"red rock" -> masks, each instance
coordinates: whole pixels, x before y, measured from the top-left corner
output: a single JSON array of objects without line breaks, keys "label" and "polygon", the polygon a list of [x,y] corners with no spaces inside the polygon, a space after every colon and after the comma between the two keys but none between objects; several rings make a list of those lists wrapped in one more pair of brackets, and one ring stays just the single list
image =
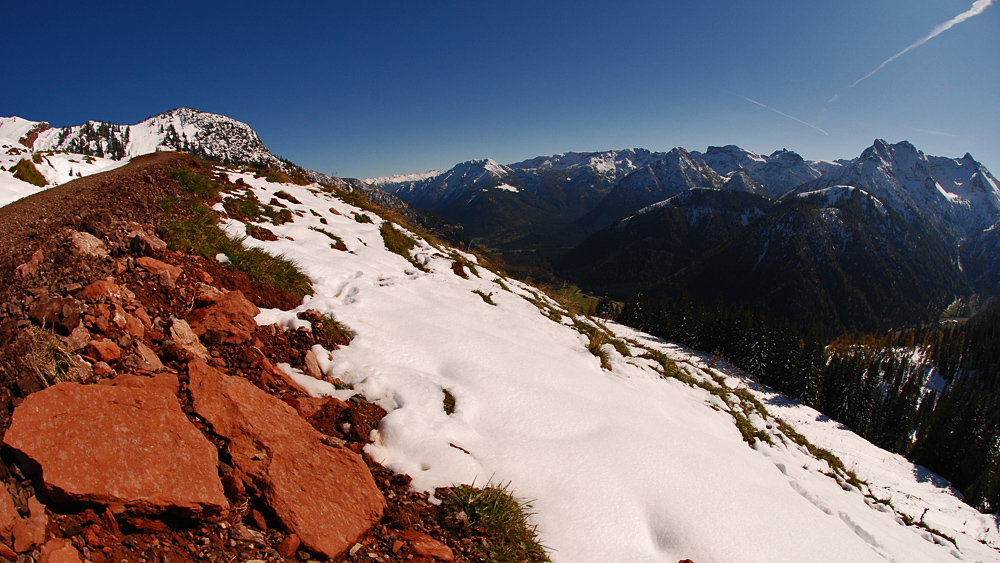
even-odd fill
[{"label": "red rock", "polygon": [[27,262],[16,267],[16,275],[23,277],[28,277],[36,275],[44,258],[44,254],[42,250],[38,248],[32,255],[28,262]]},{"label": "red rock", "polygon": [[433,558],[442,561],[454,561],[455,557],[452,551],[448,546],[426,534],[410,530],[401,532],[400,537],[409,543],[410,549],[415,555]]},{"label": "red rock", "polygon": [[0,543],[0,556],[9,561],[17,561],[18,559],[16,552],[7,545],[3,543]]},{"label": "red rock", "polygon": [[15,411],[3,442],[39,464],[48,496],[59,502],[83,502],[125,507],[140,516],[172,513],[192,517],[213,516],[229,508],[217,472],[217,450],[184,415],[176,397],[162,387],[134,388],[62,383],[30,395]]},{"label": "red rock", "polygon": [[346,408],[347,405],[338,399],[331,397],[291,397],[286,402],[295,409],[302,418],[309,418],[324,409],[325,406],[332,403],[338,407]]},{"label": "red rock", "polygon": [[81,563],[80,554],[68,539],[51,539],[42,546],[38,563]]},{"label": "red rock", "polygon": [[153,377],[149,377],[132,374],[124,374],[115,378],[112,382],[115,386],[130,388],[157,388],[166,390],[176,396],[179,392],[179,382],[177,376],[171,373],[160,373]]},{"label": "red rock", "polygon": [[161,256],[167,249],[167,243],[158,237],[149,234],[141,230],[136,230],[127,235],[130,240],[130,246],[133,251],[148,256]]},{"label": "red rock", "polygon": [[83,326],[77,326],[69,335],[65,340],[68,348],[73,351],[78,351],[84,349],[91,342],[91,333]]},{"label": "red rock", "polygon": [[313,350],[308,350],[305,355],[305,361],[306,373],[313,378],[321,380],[323,379],[323,374],[316,356]]},{"label": "red rock", "polygon": [[69,335],[79,324],[82,311],[81,303],[72,298],[63,298],[42,296],[28,313],[28,316],[43,326],[57,329],[61,335]]},{"label": "red rock", "polygon": [[174,343],[192,357],[196,357],[201,359],[207,361],[210,356],[208,351],[191,329],[187,322],[182,319],[174,319],[170,329],[171,339]]},{"label": "red rock", "polygon": [[110,365],[103,361],[97,361],[93,366],[93,372],[95,376],[100,377],[106,377],[114,375],[116,373],[114,369],[110,367]]},{"label": "red rock", "polygon": [[688,559],[683,559],[685,560],[680,560],[679,563],[694,563],[692,560]]},{"label": "red rock", "polygon": [[20,518],[12,499],[5,486],[0,485],[0,536],[6,543],[10,543],[13,526]]},{"label": "red rock", "polygon": [[362,459],[344,449],[326,446],[322,435],[300,417],[290,406],[260,390],[245,379],[225,375],[198,360],[188,362],[189,388],[196,412],[211,425],[215,432],[228,440],[233,465],[247,475],[261,492],[263,501],[288,530],[298,536],[306,548],[328,558],[335,558],[347,550],[380,519],[386,503]]},{"label": "red rock", "polygon": [[107,257],[109,254],[105,244],[102,240],[89,233],[74,231],[70,235],[71,241],[78,253],[89,256],[100,258]]},{"label": "red rock", "polygon": [[107,301],[115,303],[131,300],[134,296],[131,292],[123,288],[112,282],[104,280],[98,280],[83,288],[81,295],[83,298],[92,302]]},{"label": "red rock", "polygon": [[[162,276],[163,272],[167,272],[166,276],[172,286],[176,281],[183,271],[180,267],[165,263],[152,257],[143,256],[135,259],[136,264],[154,275]],[[164,279],[161,276],[161,282]]]},{"label": "red rock", "polygon": [[231,291],[212,304],[195,310],[190,314],[188,322],[193,332],[211,343],[218,343],[237,344],[249,341],[256,329],[257,325],[254,319],[261,311],[245,297],[241,291]]},{"label": "red rock", "polygon": [[301,541],[295,533],[290,534],[278,545],[277,550],[280,556],[286,558],[290,558],[294,557],[301,543]]},{"label": "red rock", "polygon": [[196,307],[203,307],[214,303],[223,297],[226,293],[213,286],[208,285],[204,285],[196,290],[195,299],[194,299]]},{"label": "red rock", "polygon": [[23,553],[31,550],[39,546],[45,542],[46,536],[45,532],[48,521],[47,516],[43,515],[35,516],[20,520],[14,524],[12,531],[13,535],[13,547],[16,552]]},{"label": "red rock", "polygon": [[148,371],[161,371],[165,368],[162,362],[156,353],[150,348],[142,342],[136,342],[136,352],[134,356],[135,361],[125,363],[134,369]]},{"label": "red rock", "polygon": [[88,350],[91,356],[101,361],[108,362],[115,362],[121,358],[121,351],[117,344],[110,340],[92,340],[88,346]]},{"label": "red rock", "polygon": [[123,327],[125,332],[137,340],[142,340],[145,334],[145,327],[142,321],[137,316],[127,313],[122,313],[121,316]]}]

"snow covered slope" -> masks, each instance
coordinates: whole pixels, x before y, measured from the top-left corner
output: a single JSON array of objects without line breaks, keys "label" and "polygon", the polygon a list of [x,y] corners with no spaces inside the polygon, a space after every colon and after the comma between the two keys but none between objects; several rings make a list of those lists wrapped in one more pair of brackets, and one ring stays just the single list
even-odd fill
[{"label": "snow covered slope", "polygon": [[[454,250],[418,239],[406,257],[387,252],[379,231],[383,219],[314,187],[275,184],[232,171],[229,179],[242,178],[263,202],[282,189],[302,203],[289,205],[296,214],[293,222],[271,227],[278,241],[246,241],[296,260],[312,278],[316,292],[295,311],[263,310],[257,322],[298,326],[297,310],[315,309],[332,314],[356,333],[352,343],[335,351],[317,349],[324,375],[341,379],[389,411],[367,452],[384,465],[413,477],[412,486],[422,491],[462,483],[506,482],[517,495],[532,499],[542,540],[555,563],[673,563],[686,557],[698,562],[865,562],[1000,561],[997,522],[962,504],[944,482],[898,457],[883,452],[816,413],[754,384],[726,366],[709,367],[708,357],[618,325],[572,316],[538,290],[494,272],[464,253],[466,279],[453,272]],[[866,484],[810,454],[799,434],[836,453]],[[346,394],[328,383],[295,373],[316,394]],[[588,351],[589,333],[606,332],[609,343],[598,347],[604,360]],[[327,235],[314,229],[324,229],[342,239],[348,251],[332,249]],[[233,235],[245,235],[245,225],[228,218],[224,227]],[[445,389],[456,399],[453,414],[444,411]],[[938,531],[903,525],[902,515]],[[369,215],[373,223],[356,222],[354,213]]]}]

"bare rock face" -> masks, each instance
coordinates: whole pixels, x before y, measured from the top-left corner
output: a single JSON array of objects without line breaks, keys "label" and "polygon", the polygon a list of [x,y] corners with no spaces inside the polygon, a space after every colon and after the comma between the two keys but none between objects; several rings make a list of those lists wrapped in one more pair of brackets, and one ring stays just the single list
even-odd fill
[{"label": "bare rock face", "polygon": [[345,449],[328,446],[323,441],[323,436],[300,417],[293,408],[260,390],[245,379],[225,375],[196,359],[188,363],[190,390],[196,412],[210,424],[216,433],[228,439],[233,465],[247,476],[264,501],[290,532],[295,534],[306,548],[329,558],[335,558],[347,550],[381,518],[386,503],[364,462],[355,454]]},{"label": "bare rock face", "polygon": [[102,240],[89,233],[76,231],[72,231],[70,235],[70,240],[79,254],[101,258],[107,257],[109,254],[106,246]]},{"label": "bare rock face", "polygon": [[4,437],[4,443],[31,460],[40,468],[49,497],[57,501],[78,501],[120,507],[137,514],[149,515],[172,514],[188,517],[208,517],[222,513],[229,508],[217,471],[217,450],[183,414],[176,396],[164,387],[150,386],[140,388],[62,383],[31,395],[14,411],[11,425]]},{"label": "bare rock face", "polygon": [[188,320],[190,327],[194,333],[211,343],[218,343],[237,344],[249,341],[256,329],[257,325],[254,319],[261,311],[244,296],[241,291],[230,291],[210,305],[192,311]]},{"label": "bare rock face", "polygon": [[10,544],[12,529],[14,525],[20,518],[12,499],[6,487],[0,486],[0,541]]}]

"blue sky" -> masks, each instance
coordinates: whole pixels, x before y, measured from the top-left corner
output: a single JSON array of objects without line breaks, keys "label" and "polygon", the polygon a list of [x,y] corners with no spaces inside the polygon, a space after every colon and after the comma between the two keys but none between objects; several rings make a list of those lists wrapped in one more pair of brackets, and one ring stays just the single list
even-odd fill
[{"label": "blue sky", "polygon": [[763,154],[787,147],[810,159],[854,158],[876,138],[911,141],[927,154],[958,157],[968,152],[1000,174],[1000,6],[992,5],[889,62],[879,71],[852,87],[881,64],[973,6],[973,0],[846,0],[822,3],[794,1],[618,2],[254,2],[140,2],[136,3],[21,2],[5,7],[2,45],[8,59],[0,97],[0,113],[64,126],[96,119],[126,124],[182,105],[226,115],[251,124],[271,151],[306,167],[341,176],[361,177],[447,168],[463,160],[489,157],[506,164],[542,154],[627,148],[704,150],[709,145],[735,144]]}]

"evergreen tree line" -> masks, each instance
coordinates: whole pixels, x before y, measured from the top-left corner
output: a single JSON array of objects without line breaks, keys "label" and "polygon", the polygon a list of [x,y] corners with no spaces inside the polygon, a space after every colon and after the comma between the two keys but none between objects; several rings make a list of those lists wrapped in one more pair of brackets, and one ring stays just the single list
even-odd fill
[{"label": "evergreen tree line", "polygon": [[771,320],[766,314],[746,306],[699,305],[684,295],[670,301],[653,304],[645,300],[640,289],[619,310],[606,296],[597,305],[595,313],[660,337],[719,355],[760,382],[816,409],[843,424],[881,448],[903,455],[950,480],[972,506],[987,512],[1000,508],[1000,307],[995,307],[964,324],[882,335],[842,336],[832,341],[822,341],[815,330],[806,335],[786,322]]},{"label": "evergreen tree line", "polygon": [[103,122],[97,122],[96,128],[93,122],[89,122],[80,127],[76,135],[68,144],[64,144],[71,133],[71,128],[62,129],[58,141],[58,145],[68,152],[118,160],[124,159],[126,153],[126,149],[130,139],[130,127],[126,126],[123,131],[121,125]]}]

